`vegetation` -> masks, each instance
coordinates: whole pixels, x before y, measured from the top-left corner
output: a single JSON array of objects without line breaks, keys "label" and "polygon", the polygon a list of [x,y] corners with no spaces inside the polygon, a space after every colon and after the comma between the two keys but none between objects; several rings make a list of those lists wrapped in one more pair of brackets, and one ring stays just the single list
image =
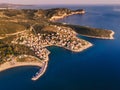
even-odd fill
[{"label": "vegetation", "polygon": [[3,35],[15,33],[19,31],[22,31],[26,29],[25,26],[21,25],[17,23],[11,22],[7,21],[9,22],[0,21],[0,36]]},{"label": "vegetation", "polygon": [[15,10],[13,9],[9,10],[8,8],[7,12],[5,11],[4,10],[4,15],[8,16],[9,17],[17,16],[18,15],[22,14],[20,10]]},{"label": "vegetation", "polygon": [[111,30],[107,30],[98,28],[94,28],[90,27],[77,25],[65,24],[54,22],[56,23],[52,22],[50,23],[53,25],[55,25],[68,27],[72,28],[74,31],[81,35],[89,36],[94,37],[100,37],[98,38],[102,37],[100,38],[104,37],[108,37],[109,38],[112,31]]},{"label": "vegetation", "polygon": [[[17,37],[18,37],[18,33],[25,30],[29,32],[30,33],[32,33],[28,31],[33,31],[33,33],[43,33],[43,38],[44,38],[48,37],[44,35],[48,35],[51,39],[52,35],[56,35],[57,31],[57,28],[53,26],[62,26],[70,28],[70,30],[74,30],[78,33],[82,35],[84,35],[96,37],[110,37],[111,31],[107,30],[100,29],[87,27],[83,26],[75,25],[71,25],[54,22],[50,21],[51,18],[55,16],[60,16],[69,14],[73,12],[75,12],[84,11],[81,9],[76,11],[64,8],[57,8],[53,9],[49,9],[45,10],[41,9],[37,10],[33,10],[27,9],[28,10],[23,9],[19,10],[13,9],[6,9],[0,10],[0,63],[6,62],[5,61],[5,57],[10,57],[11,55],[15,56],[23,54],[31,55],[35,56],[34,52],[28,47],[23,45],[15,44],[11,44],[11,41],[15,40],[13,39]],[[59,33],[65,35],[66,35],[67,32],[62,32],[64,33]],[[67,42],[72,42],[72,39],[69,41]],[[60,41],[59,39],[56,41]]]},{"label": "vegetation", "polygon": [[74,25],[67,25],[72,28],[78,33],[82,35],[92,36],[99,37],[109,37],[111,33],[111,31],[109,30],[105,30],[97,28],[93,28],[84,26]]},{"label": "vegetation", "polygon": [[11,56],[12,55],[17,56],[23,54],[30,55],[34,55],[34,52],[27,47],[23,45],[13,44],[6,44],[2,42],[4,41],[0,40],[0,63],[2,61],[3,63],[4,58],[7,57]]},{"label": "vegetation", "polygon": [[54,16],[60,16],[64,14],[70,14],[72,11],[70,9],[64,8],[53,8],[55,9],[50,9],[46,10],[46,17],[49,18],[50,18]]}]

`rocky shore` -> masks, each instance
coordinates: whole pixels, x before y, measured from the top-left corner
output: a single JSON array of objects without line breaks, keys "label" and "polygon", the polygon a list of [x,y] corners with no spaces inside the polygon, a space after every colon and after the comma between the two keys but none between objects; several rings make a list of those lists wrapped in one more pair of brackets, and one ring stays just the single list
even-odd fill
[{"label": "rocky shore", "polygon": [[109,37],[101,36],[103,37],[95,36],[85,35],[79,34],[82,36],[84,36],[92,38],[105,39],[114,39],[114,34],[116,33],[111,30],[111,34],[110,32]]},{"label": "rocky shore", "polygon": [[80,10],[72,11],[71,12],[67,14],[65,13],[61,15],[55,15],[54,17],[54,15],[48,20],[53,21],[60,19],[73,15],[78,14],[85,14],[85,10],[81,9]]},{"label": "rocky shore", "polygon": [[[36,80],[40,78],[45,72],[47,68],[49,59],[49,54],[51,53],[47,48],[47,47],[52,46],[56,46],[61,47],[74,52],[80,52],[92,46],[92,43],[77,37],[78,34],[85,36],[94,38],[109,39],[113,39],[114,32],[110,30],[106,30],[87,27],[75,25],[71,25],[60,23],[54,22],[54,21],[71,15],[78,14],[85,14],[85,10],[81,9],[77,10],[72,10],[65,8],[53,8],[55,9],[50,9],[42,10],[44,9],[35,10],[31,10],[25,9],[21,10],[11,9],[6,10],[4,9],[0,10],[0,39],[5,43],[0,43],[0,55],[1,53],[0,59],[2,63],[1,65],[0,63],[0,72],[7,69],[20,66],[37,66],[42,68],[35,74],[35,75],[32,79],[32,80]],[[10,61],[10,55],[19,57],[18,61],[17,62],[17,58],[12,58]],[[22,52],[23,47],[26,48],[27,52],[26,51]],[[2,35],[7,36],[2,38]],[[3,60],[4,56],[6,58]],[[28,59],[23,59],[23,58],[27,58]],[[21,52],[17,51],[20,50]],[[12,45],[12,47],[9,46]]]}]

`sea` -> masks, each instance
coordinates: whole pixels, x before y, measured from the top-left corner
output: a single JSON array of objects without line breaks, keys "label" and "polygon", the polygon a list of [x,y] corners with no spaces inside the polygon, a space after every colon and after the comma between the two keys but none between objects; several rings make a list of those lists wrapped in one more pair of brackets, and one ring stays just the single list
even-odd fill
[{"label": "sea", "polygon": [[51,8],[55,8],[60,7],[69,8],[73,10],[77,9],[81,9],[81,8],[86,10],[86,14],[84,15],[73,15],[57,21],[58,22],[64,22],[66,23],[93,27],[106,29],[115,31],[114,40],[109,40],[90,38],[82,36],[79,35],[78,37],[86,40],[94,44],[93,45],[93,46],[79,53],[72,52],[62,48],[58,47],[51,47],[47,48],[52,52],[49,56],[50,58],[47,70],[43,76],[39,79],[36,81],[32,81],[31,78],[39,69],[38,67],[28,66],[30,67],[18,67],[14,68],[1,72],[0,73],[0,90],[120,90],[120,5],[41,5],[36,5],[38,6],[24,7],[21,8],[32,8],[36,9],[41,8],[46,9]]}]

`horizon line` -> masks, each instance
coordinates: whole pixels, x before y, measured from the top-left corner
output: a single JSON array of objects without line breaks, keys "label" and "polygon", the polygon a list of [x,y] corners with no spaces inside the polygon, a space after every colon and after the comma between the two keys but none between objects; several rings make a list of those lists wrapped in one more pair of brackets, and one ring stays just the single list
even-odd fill
[{"label": "horizon line", "polygon": [[106,3],[103,4],[101,3],[94,4],[96,3],[90,4],[28,4],[16,3],[3,3],[5,2],[1,3],[0,4],[9,4],[22,5],[120,5],[119,3],[113,3],[115,4],[108,3],[110,4]]}]

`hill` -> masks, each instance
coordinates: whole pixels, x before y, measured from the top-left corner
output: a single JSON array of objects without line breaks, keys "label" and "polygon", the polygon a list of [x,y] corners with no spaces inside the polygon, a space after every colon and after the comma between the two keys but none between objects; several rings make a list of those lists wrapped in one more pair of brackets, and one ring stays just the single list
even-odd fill
[{"label": "hill", "polygon": [[[1,69],[2,70],[6,69],[8,66],[8,68],[21,65],[21,64],[21,62],[25,64],[22,64],[23,65],[31,65],[31,62],[30,57],[35,57],[31,59],[37,58],[34,62],[34,60],[32,60],[34,64],[33,65],[35,65],[40,66],[38,62],[36,63],[36,60],[37,60],[42,62],[41,63],[43,64],[41,72],[37,73],[35,77],[33,77],[33,81],[39,78],[45,71],[48,63],[50,51],[46,47],[52,46],[56,46],[61,47],[74,52],[80,52],[92,46],[92,43],[77,37],[78,34],[89,37],[105,39],[113,39],[114,32],[110,30],[106,30],[102,29],[87,27],[85,26],[73,25],[62,23],[55,22],[55,20],[63,18],[71,15],[78,14],[84,14],[86,10],[81,9],[77,10],[71,10],[66,8],[62,8],[46,9],[47,10],[41,9],[17,9],[12,9],[14,8],[22,5],[6,4],[1,4],[0,6],[3,7],[0,11],[0,66],[4,66],[5,64],[5,68]],[[19,63],[18,65],[13,65],[16,64]]]}]

